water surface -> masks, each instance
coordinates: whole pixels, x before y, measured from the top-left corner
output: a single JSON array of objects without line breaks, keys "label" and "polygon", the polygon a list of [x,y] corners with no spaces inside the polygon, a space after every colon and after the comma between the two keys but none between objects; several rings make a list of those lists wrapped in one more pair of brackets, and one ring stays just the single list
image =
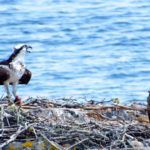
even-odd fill
[{"label": "water surface", "polygon": [[[0,0],[0,59],[8,57],[12,51],[12,47],[19,43],[25,43],[31,45],[33,48],[33,52],[26,57],[26,64],[33,74],[33,78],[28,86],[19,86],[18,93],[22,96],[31,96],[44,95],[50,97],[83,97],[99,99],[118,97],[124,101],[136,99],[144,101],[147,95],[146,91],[150,89],[150,16],[149,12],[150,8],[150,4],[149,0],[128,0],[124,1],[104,0],[99,1],[99,0],[43,0],[38,1],[36,0],[29,1],[25,0]],[[3,88],[1,86],[1,93],[3,92]]]}]

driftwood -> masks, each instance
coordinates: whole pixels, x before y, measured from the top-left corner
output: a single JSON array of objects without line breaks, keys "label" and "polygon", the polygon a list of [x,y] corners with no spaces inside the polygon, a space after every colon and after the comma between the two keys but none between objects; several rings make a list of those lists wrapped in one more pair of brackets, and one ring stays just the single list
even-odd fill
[{"label": "driftwood", "polygon": [[[148,148],[149,148],[150,144],[150,131],[149,120],[146,112],[150,110],[144,103],[143,105],[139,104],[122,105],[113,103],[111,105],[107,105],[103,103],[93,101],[90,103],[81,104],[71,99],[69,103],[69,99],[61,100],[60,102],[56,101],[51,101],[47,99],[38,98],[36,99],[31,98],[26,100],[26,104],[20,107],[13,105],[8,105],[4,100],[4,104],[0,104],[0,149],[7,148],[9,145],[9,143],[22,142],[27,140],[38,141],[45,141],[51,146],[56,149],[60,150],[85,149],[137,149],[137,144],[142,150],[142,146]],[[20,149],[26,149],[25,147]]]}]

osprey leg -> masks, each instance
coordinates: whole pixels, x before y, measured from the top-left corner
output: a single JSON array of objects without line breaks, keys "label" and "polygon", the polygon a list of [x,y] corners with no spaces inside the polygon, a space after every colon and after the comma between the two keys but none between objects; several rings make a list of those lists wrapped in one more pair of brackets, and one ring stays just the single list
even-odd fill
[{"label": "osprey leg", "polygon": [[15,98],[16,98],[17,94],[16,96],[17,88],[16,90],[17,83],[16,82],[12,84],[12,92]]},{"label": "osprey leg", "polygon": [[7,82],[5,82],[4,85],[7,95],[8,99],[10,100],[11,99],[11,95],[9,89],[9,83]]}]

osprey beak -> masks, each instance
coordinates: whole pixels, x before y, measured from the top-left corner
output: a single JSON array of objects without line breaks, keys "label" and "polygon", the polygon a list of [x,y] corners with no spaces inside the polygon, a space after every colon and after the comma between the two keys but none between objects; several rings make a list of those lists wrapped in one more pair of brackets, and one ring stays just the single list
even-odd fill
[{"label": "osprey beak", "polygon": [[33,49],[31,48],[33,47],[29,46],[28,45],[27,50],[28,53],[31,53],[31,51],[29,50],[28,49]]}]

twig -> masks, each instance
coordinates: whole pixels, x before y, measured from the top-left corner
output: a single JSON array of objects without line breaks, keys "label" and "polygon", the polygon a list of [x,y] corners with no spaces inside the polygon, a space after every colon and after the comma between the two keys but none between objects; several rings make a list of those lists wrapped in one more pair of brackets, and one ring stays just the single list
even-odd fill
[{"label": "twig", "polygon": [[4,123],[3,121],[4,117],[4,109],[3,105],[1,105],[1,109],[0,116],[1,114],[0,118],[1,124],[2,133],[3,135]]},{"label": "twig", "polygon": [[137,139],[136,138],[126,133],[125,132],[125,136],[133,140],[133,139]]},{"label": "twig", "polygon": [[147,111],[147,110],[146,106],[145,108],[134,107],[130,107],[121,105],[116,105],[114,106],[102,106],[98,107],[96,106],[92,107],[88,107],[86,106],[82,108],[85,110],[99,110],[112,109],[118,109],[131,110],[143,111]]},{"label": "twig", "polygon": [[59,150],[63,150],[63,147],[62,147],[58,144],[53,141],[49,140],[44,134],[40,133],[39,133],[46,141],[55,147]]},{"label": "twig", "polygon": [[34,134],[37,140],[37,136],[36,131],[34,127],[31,127],[31,129],[32,129]]},{"label": "twig", "polygon": [[[3,147],[7,145],[11,142],[15,140],[18,136],[19,135],[26,130],[32,125],[30,124],[24,127],[20,126],[19,127],[16,133],[10,136],[10,139],[0,145],[1,150]],[[22,130],[22,128],[23,128],[23,129]]]},{"label": "twig", "polygon": [[70,150],[76,146],[83,143],[84,142],[90,139],[88,138],[86,138],[74,144],[65,150]]}]

